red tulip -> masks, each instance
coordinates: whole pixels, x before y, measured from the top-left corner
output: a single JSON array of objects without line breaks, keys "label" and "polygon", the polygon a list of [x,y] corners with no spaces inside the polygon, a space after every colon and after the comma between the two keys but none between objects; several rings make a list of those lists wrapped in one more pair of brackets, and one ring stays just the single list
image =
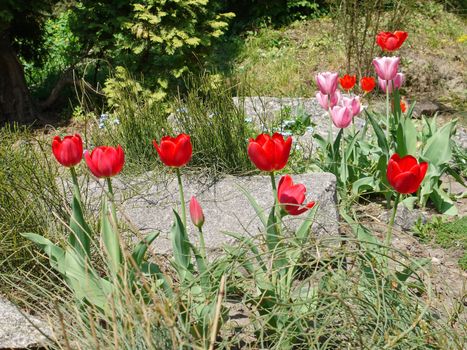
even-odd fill
[{"label": "red tulip", "polygon": [[194,196],[193,196],[190,201],[190,208],[189,206],[191,219],[193,223],[196,227],[200,228],[203,226],[204,222],[204,214],[202,208],[199,203]]},{"label": "red tulip", "polygon": [[356,83],[356,76],[354,75],[352,76],[347,74],[340,78],[339,79],[340,84],[343,89],[348,91],[352,89]]},{"label": "red tulip", "polygon": [[400,48],[408,36],[408,33],[403,31],[395,31],[394,33],[388,32],[380,32],[376,37],[376,43],[381,47],[383,51],[394,51]]},{"label": "red tulip", "polygon": [[316,202],[309,202],[308,204],[304,205],[306,189],[303,184],[293,184],[293,179],[288,175],[284,175],[281,179],[278,186],[278,199],[281,206],[288,214],[293,215],[298,215],[306,211],[314,206]]},{"label": "red tulip", "polygon": [[361,86],[362,90],[368,93],[372,91],[376,86],[376,83],[374,78],[372,77],[363,77],[361,80]]},{"label": "red tulip", "polygon": [[403,194],[407,194],[416,192],[424,178],[429,164],[425,162],[418,163],[414,156],[408,155],[402,158],[398,154],[394,154],[389,161],[387,169],[387,179],[390,185],[398,192]]},{"label": "red tulip", "polygon": [[288,137],[286,141],[280,133],[275,133],[272,137],[267,134],[261,134],[256,137],[256,139],[250,139],[248,147],[248,154],[250,159],[257,168],[261,170],[270,172],[273,171],[280,170],[286,166],[289,157],[292,141],[292,137]]},{"label": "red tulip", "polygon": [[52,142],[52,150],[55,157],[59,163],[66,167],[71,167],[77,165],[81,161],[83,154],[83,147],[82,140],[79,134],[76,134],[72,136],[65,136],[62,141],[59,136],[55,136]]},{"label": "red tulip", "polygon": [[164,136],[161,140],[160,147],[155,139],[153,142],[153,144],[157,151],[161,160],[165,165],[173,167],[181,167],[188,163],[192,156],[192,146],[190,136],[185,134],[181,134],[174,138],[169,136]]},{"label": "red tulip", "polygon": [[92,152],[86,151],[84,155],[87,164],[90,170],[96,177],[101,178],[108,178],[117,175],[122,170],[124,163],[124,152],[120,145],[116,146],[118,147],[101,146],[95,148]]}]

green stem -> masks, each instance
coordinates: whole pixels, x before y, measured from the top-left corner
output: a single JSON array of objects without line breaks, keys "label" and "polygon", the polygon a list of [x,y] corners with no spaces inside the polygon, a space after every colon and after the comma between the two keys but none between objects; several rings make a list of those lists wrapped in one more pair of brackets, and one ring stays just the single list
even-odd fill
[{"label": "green stem", "polygon": [[[331,145],[331,151],[332,149],[332,118],[331,109],[330,107],[328,111],[329,115],[329,125],[328,140],[328,144]],[[330,105],[330,95],[328,95],[328,100]]]},{"label": "green stem", "polygon": [[115,225],[117,228],[117,218],[115,205],[114,200],[114,194],[110,178],[106,178],[110,200],[112,216]]},{"label": "green stem", "polygon": [[179,189],[179,193],[181,205],[182,215],[182,222],[185,228],[186,228],[186,209],[184,195],[183,186],[181,177],[181,173],[179,168],[176,168],[176,171]]},{"label": "green stem", "polygon": [[400,193],[397,193],[394,203],[394,205],[392,215],[389,224],[388,230],[385,241],[385,244],[388,248],[391,243],[392,237],[392,232],[396,215],[399,202],[400,198]]},{"label": "green stem", "polygon": [[390,144],[390,117],[389,96],[389,81],[386,81],[386,124],[387,122],[386,127],[387,135],[388,147]]},{"label": "green stem", "polygon": [[205,244],[204,235],[202,229],[202,227],[199,227],[200,241],[201,254],[204,260],[205,259],[206,261],[206,248]]},{"label": "green stem", "polygon": [[71,176],[72,176],[73,187],[73,191],[75,196],[81,205],[82,204],[79,186],[77,175],[76,171],[74,167],[70,167]]},{"label": "green stem", "polygon": [[343,167],[343,176],[342,183],[344,190],[344,195],[346,195],[347,191],[346,187],[347,177],[347,165],[345,157],[345,129],[342,129],[342,137],[341,142],[342,158],[341,163]]}]

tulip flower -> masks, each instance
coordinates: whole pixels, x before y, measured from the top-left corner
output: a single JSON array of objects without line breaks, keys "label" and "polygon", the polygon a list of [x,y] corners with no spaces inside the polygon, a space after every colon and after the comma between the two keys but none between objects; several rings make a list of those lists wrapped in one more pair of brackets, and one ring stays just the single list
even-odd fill
[{"label": "tulip flower", "polygon": [[173,167],[181,167],[188,163],[192,156],[192,146],[190,136],[185,134],[181,134],[174,138],[169,136],[165,136],[161,139],[160,146],[155,139],[153,140],[153,144],[157,151],[161,160],[165,165]]},{"label": "tulip flower", "polygon": [[334,72],[324,72],[317,74],[316,79],[316,81],[319,89],[322,94],[331,95],[335,92],[337,88],[338,78],[338,73]]},{"label": "tulip flower", "polygon": [[401,46],[408,37],[408,33],[403,31],[395,31],[394,33],[388,32],[380,32],[376,37],[376,43],[381,47],[383,51],[394,51],[400,48]]},{"label": "tulip flower", "polygon": [[298,215],[306,211],[314,206],[316,202],[309,202],[308,204],[304,205],[306,189],[303,184],[294,184],[292,178],[288,175],[284,175],[280,180],[277,191],[279,203],[284,211],[291,215]]},{"label": "tulip flower", "polygon": [[[330,95],[322,94],[320,91],[316,93],[316,98],[323,109],[327,111],[328,110],[338,104],[339,101],[341,97],[341,93],[337,90],[334,93]],[[329,96],[331,97],[330,100],[330,104],[329,101]]]},{"label": "tulip flower", "polygon": [[62,140],[59,136],[55,136],[52,142],[52,151],[57,161],[62,165],[66,167],[72,167],[76,165],[81,161],[83,154],[83,147],[82,140],[79,134],[76,134],[72,136],[65,136]]},{"label": "tulip flower", "polygon": [[339,79],[340,84],[343,89],[348,91],[352,89],[356,83],[356,76],[354,75],[352,76],[347,74],[340,78]]},{"label": "tulip flower", "polygon": [[117,147],[101,146],[95,148],[92,152],[86,151],[84,155],[85,160],[89,168],[93,175],[99,178],[109,178],[118,174],[122,169],[125,161],[124,158],[124,152],[121,146],[119,144]]},{"label": "tulip flower", "polygon": [[342,101],[342,105],[347,108],[351,109],[352,113],[352,117],[354,117],[358,115],[362,110],[362,109],[359,96],[356,96],[351,98],[343,97]]},{"label": "tulip flower", "polygon": [[[402,73],[397,73],[395,77],[392,81],[387,81],[380,78],[378,78],[378,85],[379,87],[382,91],[392,93],[394,89],[399,89],[402,85],[405,80],[405,75]],[[385,90],[388,89],[388,91]]]},{"label": "tulip flower", "polygon": [[373,60],[373,64],[375,68],[377,74],[380,79],[384,80],[389,81],[394,79],[397,73],[400,60],[400,57],[378,57]]},{"label": "tulip flower", "polygon": [[375,87],[376,85],[375,79],[372,77],[363,77],[360,82],[362,90],[366,92],[367,93],[371,92]]},{"label": "tulip flower", "polygon": [[398,154],[394,154],[389,161],[387,169],[387,179],[390,185],[399,193],[404,194],[408,194],[416,192],[420,186],[427,172],[428,164],[425,162],[418,163],[414,156],[408,155],[402,158]]},{"label": "tulip flower", "polygon": [[274,133],[272,137],[267,134],[261,134],[256,137],[256,139],[250,139],[248,147],[248,155],[253,164],[259,169],[261,170],[270,172],[280,170],[285,167],[289,157],[292,141],[292,137],[288,137],[285,141],[282,135],[278,133]]},{"label": "tulip flower", "polygon": [[349,126],[351,122],[353,117],[353,113],[351,108],[343,106],[336,106],[331,109],[331,115],[332,121],[337,128],[345,128]]},{"label": "tulip flower", "polygon": [[203,211],[199,203],[193,195],[190,201],[190,208],[189,206],[191,219],[194,225],[200,229],[203,226],[204,222],[204,216]]}]

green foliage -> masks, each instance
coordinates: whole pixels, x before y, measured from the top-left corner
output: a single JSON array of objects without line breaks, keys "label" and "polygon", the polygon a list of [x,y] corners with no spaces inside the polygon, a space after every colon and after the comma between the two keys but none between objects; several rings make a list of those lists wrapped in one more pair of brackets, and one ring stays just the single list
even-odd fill
[{"label": "green foliage", "polygon": [[79,37],[82,47],[95,58],[106,58],[113,66],[123,66],[133,73],[137,72],[147,77],[146,85],[162,93],[186,72],[195,72],[206,58],[214,41],[225,33],[230,19],[235,15],[231,13],[220,13],[218,2],[201,0],[165,1],[144,0],[140,1],[103,0],[99,1],[82,0],[75,10],[72,23],[72,30]]},{"label": "green foliage", "polygon": [[25,244],[25,240],[20,236],[20,232],[35,231],[46,237],[50,237],[57,231],[56,218],[64,219],[68,217],[66,210],[63,206],[63,190],[60,182],[56,181],[57,171],[54,160],[49,158],[50,150],[50,143],[36,138],[28,130],[16,127],[6,126],[0,129],[0,266],[2,271],[14,271],[19,266],[28,265],[31,261],[31,257]]},{"label": "green foliage", "polygon": [[245,115],[240,102],[237,106],[232,99],[236,91],[218,76],[205,75],[200,78],[191,78],[187,83],[188,95],[179,97],[173,106],[176,129],[190,135],[193,144],[194,154],[190,164],[194,166],[208,167],[224,173],[244,173],[252,169],[252,165],[247,155],[248,138],[255,135],[245,121]]}]

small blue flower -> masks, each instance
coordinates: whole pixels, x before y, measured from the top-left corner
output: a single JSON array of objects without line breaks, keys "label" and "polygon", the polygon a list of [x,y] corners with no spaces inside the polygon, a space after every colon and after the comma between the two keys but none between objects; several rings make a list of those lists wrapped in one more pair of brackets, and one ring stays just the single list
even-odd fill
[{"label": "small blue flower", "polygon": [[247,123],[252,123],[253,119],[252,117],[247,117],[243,120]]},{"label": "small blue flower", "polygon": [[119,125],[120,123],[119,119],[117,118],[113,120],[113,124],[115,125]]},{"label": "small blue flower", "polygon": [[313,132],[314,130],[315,129],[311,126],[307,126],[309,127],[306,127],[306,131],[309,132]]},{"label": "small blue flower", "polygon": [[183,107],[178,109],[177,108],[176,112],[186,114],[188,113],[188,111],[186,107]]},{"label": "small blue flower", "polygon": [[100,130],[101,129],[104,129],[105,128],[105,124],[102,122],[100,122],[98,126]]}]

